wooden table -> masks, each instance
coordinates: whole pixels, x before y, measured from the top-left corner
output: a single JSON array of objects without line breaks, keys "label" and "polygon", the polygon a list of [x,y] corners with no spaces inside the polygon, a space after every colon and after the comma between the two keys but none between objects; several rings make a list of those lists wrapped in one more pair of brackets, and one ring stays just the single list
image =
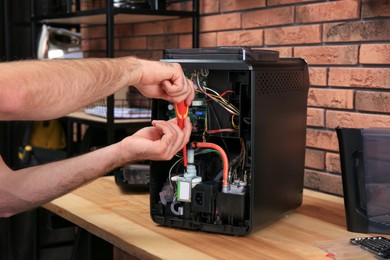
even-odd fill
[{"label": "wooden table", "polygon": [[359,236],[367,236],[367,234],[350,233],[346,230],[345,217],[342,198],[313,191],[305,190],[303,204],[300,208],[286,216],[282,219],[246,237],[239,237],[183,230],[159,226],[152,222],[149,213],[149,192],[137,192],[123,193],[120,188],[116,185],[113,177],[103,177],[87,185],[47,204],[44,207],[103,239],[132,256],[143,259],[157,258],[168,259],[306,259],[330,259],[317,245],[326,241],[343,241],[347,242],[349,238]]}]

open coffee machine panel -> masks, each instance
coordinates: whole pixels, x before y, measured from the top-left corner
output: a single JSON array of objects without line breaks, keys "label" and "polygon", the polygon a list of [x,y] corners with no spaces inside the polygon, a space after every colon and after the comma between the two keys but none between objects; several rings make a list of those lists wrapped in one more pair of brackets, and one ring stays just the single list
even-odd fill
[{"label": "open coffee machine panel", "polygon": [[[192,124],[192,134],[184,155],[181,151],[171,161],[155,161],[151,163],[150,174],[150,196],[151,218],[157,223],[165,226],[234,235],[245,235],[276,220],[288,212],[300,206],[302,199],[305,151],[306,109],[307,93],[309,85],[307,66],[303,60],[297,58],[279,59],[277,52],[257,50],[246,48],[216,48],[214,49],[187,49],[165,50],[164,61],[180,63],[187,78],[191,79],[196,89],[196,96],[187,112]],[[161,100],[153,100],[152,119],[168,120],[177,116],[177,111],[174,104]]]}]

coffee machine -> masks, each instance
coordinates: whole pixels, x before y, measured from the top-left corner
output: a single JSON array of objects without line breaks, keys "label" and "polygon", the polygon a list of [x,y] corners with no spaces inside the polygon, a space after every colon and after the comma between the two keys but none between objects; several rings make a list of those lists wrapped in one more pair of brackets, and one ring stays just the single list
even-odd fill
[{"label": "coffee machine", "polygon": [[[299,58],[280,58],[278,52],[244,47],[221,47],[217,48],[183,49],[169,49],[164,51],[164,62],[180,63],[187,78],[192,80],[196,94],[187,114],[192,123],[192,131],[186,154],[181,152],[170,161],[152,161],[150,168],[150,210],[153,221],[164,226],[232,235],[246,235],[253,231],[273,222],[300,206],[302,201],[305,152],[307,97],[309,85],[309,76],[306,62]],[[153,100],[152,119],[168,120],[178,116],[175,104],[162,100]]]}]

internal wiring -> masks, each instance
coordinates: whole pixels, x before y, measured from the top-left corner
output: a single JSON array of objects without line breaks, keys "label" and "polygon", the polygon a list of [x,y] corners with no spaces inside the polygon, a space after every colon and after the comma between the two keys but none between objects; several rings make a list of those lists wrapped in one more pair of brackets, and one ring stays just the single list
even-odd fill
[{"label": "internal wiring", "polygon": [[209,130],[205,131],[205,133],[210,134],[214,134],[226,132],[234,132],[234,133],[238,132],[238,130],[229,128],[225,128],[227,129],[221,129]]},{"label": "internal wiring", "polygon": [[[213,106],[208,106],[208,109],[209,107],[211,113],[210,114],[212,113],[214,115],[215,121],[218,125],[218,129],[215,130],[222,129],[223,129],[219,120],[219,118]],[[224,138],[221,138],[221,142],[222,141],[227,153],[229,153],[229,148]],[[205,131],[209,131],[207,127]],[[222,134],[222,132],[219,133]],[[210,130],[212,130],[211,128]]]},{"label": "internal wiring", "polygon": [[241,153],[240,151],[241,159],[241,163],[242,171],[243,171],[245,166],[246,150],[245,143],[243,139],[244,138],[240,138],[241,148]]},{"label": "internal wiring", "polygon": [[[210,153],[220,153],[216,150],[212,149],[200,149],[200,148],[196,150],[194,154],[195,156]],[[172,188],[174,188],[174,186],[172,184],[172,179],[171,181],[172,173],[172,172],[175,167],[178,163],[182,162],[183,158],[180,158],[172,165],[168,173],[169,183]]]},{"label": "internal wiring", "polygon": [[168,177],[169,179],[169,183],[172,188],[174,188],[173,184],[172,186],[171,175],[172,171],[175,166],[183,160],[181,157],[180,159],[175,162],[171,167],[169,171]]},{"label": "internal wiring", "polygon": [[200,148],[196,150],[195,155],[195,156],[200,155],[211,153],[216,153],[220,154],[219,153],[217,150],[211,149],[206,149]]},{"label": "internal wiring", "polygon": [[[205,95],[214,101],[230,113],[236,115],[240,115],[240,111],[232,104],[227,100],[220,95],[219,93],[214,90],[207,87],[203,87],[204,91],[202,91]],[[208,93],[210,92],[214,93],[212,94]]]},{"label": "internal wiring", "polygon": [[[207,87],[205,82],[201,83],[200,79],[200,75],[204,76],[208,76],[208,70],[207,73],[201,71],[199,74],[199,72],[195,74],[196,79],[197,91],[202,93],[218,104],[225,109],[225,110],[234,115],[240,115],[240,111],[236,107],[223,97],[225,95],[228,93],[234,93],[234,91],[227,91],[223,92],[223,96],[216,91],[212,89]],[[193,75],[191,75],[191,79],[193,79]]]},{"label": "internal wiring", "polygon": [[250,125],[251,123],[251,119],[247,117],[244,117],[243,120],[246,124]]},{"label": "internal wiring", "polygon": [[227,90],[225,91],[219,95],[222,96],[222,97],[229,93],[236,94],[236,92],[232,90]]},{"label": "internal wiring", "polygon": [[231,119],[231,123],[233,127],[233,128],[238,130],[239,129],[239,125],[235,124],[234,119],[235,115],[232,115]]}]

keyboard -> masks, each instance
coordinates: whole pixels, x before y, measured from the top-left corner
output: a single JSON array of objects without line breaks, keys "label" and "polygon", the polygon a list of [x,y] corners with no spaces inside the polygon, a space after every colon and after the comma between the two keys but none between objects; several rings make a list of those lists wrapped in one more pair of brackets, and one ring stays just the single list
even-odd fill
[{"label": "keyboard", "polygon": [[353,238],[349,241],[354,245],[358,245],[362,248],[372,253],[381,259],[390,259],[390,239],[386,238],[382,236],[376,236],[372,237],[361,237]]}]

